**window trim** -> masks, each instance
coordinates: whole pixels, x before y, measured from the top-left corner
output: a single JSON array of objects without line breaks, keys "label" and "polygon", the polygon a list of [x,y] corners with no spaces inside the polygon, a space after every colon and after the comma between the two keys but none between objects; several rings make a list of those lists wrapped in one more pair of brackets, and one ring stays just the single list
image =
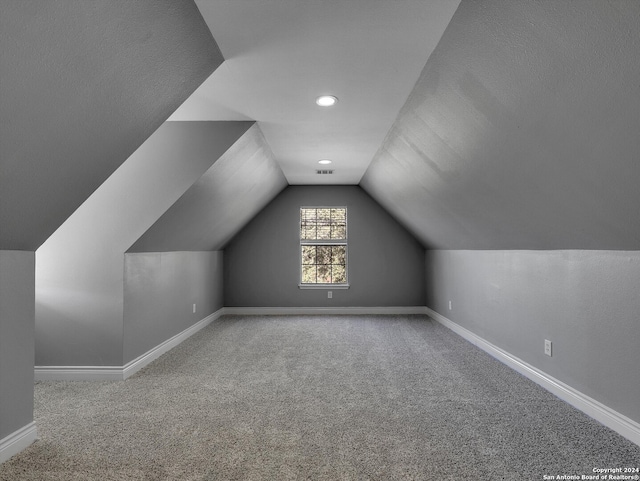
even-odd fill
[{"label": "window trim", "polygon": [[[321,289],[330,290],[349,289],[349,263],[348,258],[349,254],[348,239],[348,211],[347,206],[342,205],[336,206],[331,206],[323,205],[321,206],[316,205],[312,206],[300,206],[298,213],[301,213],[303,209],[344,209],[345,213],[345,237],[340,239],[302,239],[302,220],[300,214],[299,218],[298,234],[299,240],[299,275],[298,277],[299,281],[298,285],[299,289]],[[312,245],[316,246],[329,245],[343,245],[346,247],[345,252],[345,265],[346,283],[302,283],[303,264],[302,253],[302,247],[306,245]]]}]

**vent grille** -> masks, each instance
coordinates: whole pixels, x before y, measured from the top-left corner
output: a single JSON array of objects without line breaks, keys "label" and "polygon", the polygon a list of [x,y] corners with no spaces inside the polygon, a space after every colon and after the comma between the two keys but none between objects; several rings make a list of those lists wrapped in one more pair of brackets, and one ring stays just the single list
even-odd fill
[{"label": "vent grille", "polygon": [[328,175],[333,174],[334,171],[332,170],[316,170],[316,174],[323,175]]}]

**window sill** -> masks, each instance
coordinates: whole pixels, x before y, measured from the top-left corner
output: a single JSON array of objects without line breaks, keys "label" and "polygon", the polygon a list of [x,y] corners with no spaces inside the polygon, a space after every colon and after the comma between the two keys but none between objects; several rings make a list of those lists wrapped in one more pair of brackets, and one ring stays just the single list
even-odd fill
[{"label": "window sill", "polygon": [[319,289],[332,290],[349,289],[349,284],[299,284],[299,289]]}]

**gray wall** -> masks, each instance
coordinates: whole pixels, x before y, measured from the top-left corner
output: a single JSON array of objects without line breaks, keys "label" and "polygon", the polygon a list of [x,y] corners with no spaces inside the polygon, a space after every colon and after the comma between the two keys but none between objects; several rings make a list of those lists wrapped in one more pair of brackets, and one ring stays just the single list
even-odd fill
[{"label": "gray wall", "polygon": [[0,251],[0,439],[31,423],[33,418],[34,347],[33,343],[34,329],[34,286],[35,256],[33,252],[19,251]]},{"label": "gray wall", "polygon": [[[124,300],[124,363],[129,362],[223,307],[223,252],[181,252],[125,254]],[[192,311],[195,302],[197,312]]]},{"label": "gray wall", "polygon": [[[193,1],[156,0],[89,2],[83,0],[18,2],[2,0],[0,6],[0,237],[0,439],[32,422],[33,400],[35,251],[111,173],[115,171],[224,60]],[[61,328],[61,337],[75,328],[71,325]],[[74,291],[65,292],[65,299],[75,296]],[[84,349],[82,343],[72,346]],[[93,222],[84,227],[91,230]]]},{"label": "gray wall", "polygon": [[36,252],[36,366],[119,366],[123,364],[123,260],[125,251],[251,126],[253,122],[166,122],[109,178],[83,204]]},{"label": "gray wall", "polygon": [[254,124],[240,139],[219,158],[207,172],[176,201],[131,247],[128,252],[159,252],[189,250],[209,251],[222,249],[227,242],[271,200],[288,184],[257,124]]},{"label": "gray wall", "polygon": [[[640,149],[640,64],[637,60],[640,43],[640,2],[587,0],[538,2],[526,0],[462,0],[396,121],[361,182],[361,186],[421,241],[423,247],[443,250],[427,251],[427,305],[501,348],[636,421],[640,421],[639,339],[640,237],[639,207]],[[554,357],[543,356],[543,339],[554,342]]]},{"label": "gray wall", "polygon": [[[247,225],[225,248],[225,306],[312,307],[377,306],[407,306],[424,305],[424,252],[423,247],[358,186],[289,186]],[[299,212],[300,206],[347,206],[349,250],[348,255],[350,288],[346,290],[333,289],[333,299],[327,299],[327,290],[302,290],[298,288],[300,271],[299,244]]]},{"label": "gray wall", "polygon": [[[488,341],[633,420],[640,423],[640,351],[638,344],[640,337],[640,252],[636,251],[508,251],[426,251],[427,306]],[[553,357],[544,355],[544,339],[552,340]],[[452,310],[448,309],[448,301],[452,301]]]},{"label": "gray wall", "polygon": [[640,250],[640,224],[638,220],[640,165],[637,158],[640,151],[640,64],[637,60],[640,43],[640,1],[591,1],[463,0],[446,30],[388,136],[362,180],[361,186],[409,229],[425,246],[442,249],[585,249]]},{"label": "gray wall", "polygon": [[159,0],[120,0],[102,1],[67,0],[63,1],[2,1],[0,20],[0,156],[0,249],[36,250],[88,196],[156,130],[171,114],[224,60],[196,5],[191,1]]}]

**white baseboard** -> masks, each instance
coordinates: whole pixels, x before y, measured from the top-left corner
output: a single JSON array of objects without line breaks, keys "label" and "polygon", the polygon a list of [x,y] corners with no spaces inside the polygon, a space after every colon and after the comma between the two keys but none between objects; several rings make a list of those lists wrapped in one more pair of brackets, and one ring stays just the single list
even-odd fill
[{"label": "white baseboard", "polygon": [[37,429],[34,421],[0,440],[0,463],[2,463],[29,446],[37,439]]},{"label": "white baseboard", "polygon": [[425,314],[424,306],[391,306],[389,307],[224,307],[224,314],[233,315],[367,315],[382,314],[386,315],[399,314],[405,315],[410,314]]},{"label": "white baseboard", "polygon": [[640,446],[640,424],[547,374],[485,340],[468,330],[429,308],[425,306],[424,311],[427,315],[513,369],[541,386],[569,404],[636,444]]},{"label": "white baseboard", "polygon": [[135,359],[122,366],[35,366],[34,375],[36,381],[120,381],[126,379],[150,363],[217,319],[223,314],[226,309],[222,308],[198,322]]},{"label": "white baseboard", "polygon": [[[398,306],[394,307],[224,307],[130,362],[123,366],[35,366],[35,380],[85,380],[90,381],[113,380],[124,380],[223,315],[311,315],[404,314],[425,314],[518,372],[546,389],[558,397],[636,444],[640,446],[640,424],[606,406],[485,340],[472,332],[425,306]],[[37,435],[33,424],[33,434],[29,433],[22,435],[18,434],[21,430],[0,441],[0,463],[7,446],[22,446],[18,451],[31,444]],[[28,440],[24,446],[20,443],[22,439]]]},{"label": "white baseboard", "polygon": [[110,381],[123,380],[123,368],[119,366],[35,366],[34,371],[34,377],[35,381]]},{"label": "white baseboard", "polygon": [[180,333],[167,340],[144,354],[126,364],[123,368],[123,379],[126,379],[165,353],[169,351],[223,315],[225,308],[221,308]]}]

